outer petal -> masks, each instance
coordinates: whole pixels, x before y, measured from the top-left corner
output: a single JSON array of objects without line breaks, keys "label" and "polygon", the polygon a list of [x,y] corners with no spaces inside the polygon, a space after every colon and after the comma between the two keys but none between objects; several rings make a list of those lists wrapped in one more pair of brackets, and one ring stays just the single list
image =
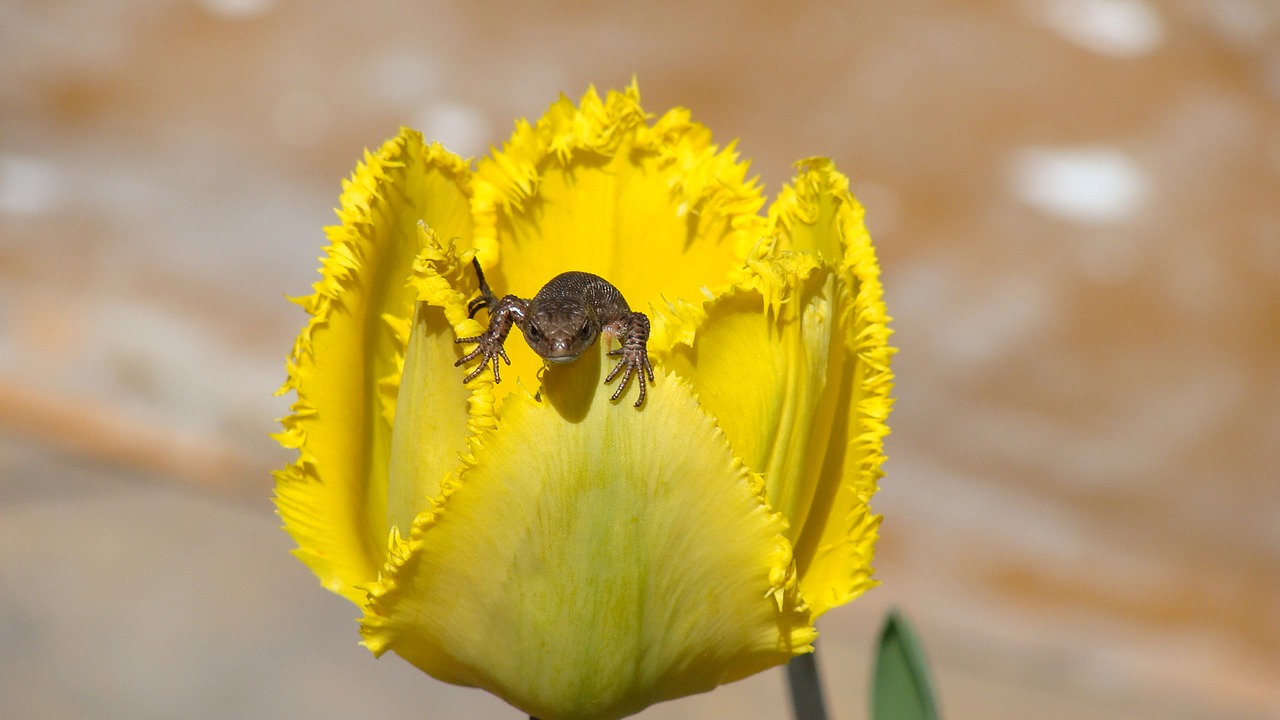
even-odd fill
[{"label": "outer petal", "polygon": [[371,586],[363,627],[367,645],[378,655],[390,649],[441,680],[486,688],[524,711],[544,719],[622,717],[655,702],[706,690],[806,652],[814,635],[804,608],[798,608],[790,549],[781,519],[767,510],[760,482],[736,461],[726,441],[684,385],[668,374],[640,413],[625,400],[613,404],[600,384],[601,353],[591,353],[574,363],[549,369],[541,403],[519,393],[508,397],[499,428],[477,440],[474,461],[415,524],[411,538],[400,545],[382,581]]},{"label": "outer petal", "polygon": [[800,163],[794,202],[783,196],[769,212],[776,228],[798,248],[805,242],[826,257],[838,240],[841,296],[839,331],[849,354],[850,370],[843,375],[838,395],[841,399],[810,517],[796,543],[802,590],[817,615],[849,601],[874,585],[870,564],[881,517],[872,513],[868,504],[883,473],[883,441],[889,430],[886,422],[892,405],[890,360],[896,350],[888,345],[891,333],[875,251],[862,220],[863,210],[848,190],[848,181],[827,159],[815,158]]},{"label": "outer petal", "polygon": [[764,205],[758,187],[732,149],[716,148],[706,127],[690,121],[687,110],[675,109],[648,126],[634,85],[623,93],[611,92],[603,102],[592,89],[577,107],[563,97],[536,125],[520,124],[509,144],[478,165],[475,209],[477,242],[484,250],[501,248],[494,274],[495,288],[529,298],[551,277],[570,269],[597,273],[616,285],[636,310],[677,298],[700,299],[706,286],[716,290],[726,286],[750,247],[762,237],[765,224],[757,211]]},{"label": "outer petal", "polygon": [[874,253],[861,221],[861,209],[847,191],[847,181],[825,160],[812,160],[802,166],[794,188],[786,188],[769,214],[775,231],[773,247],[759,246],[743,282],[697,311],[686,308],[671,317],[672,335],[683,339],[666,359],[691,384],[750,468],[764,473],[771,503],[787,517],[801,575],[801,589],[816,616],[872,586],[870,561],[879,519],[867,507],[879,476],[890,386],[888,334]]},{"label": "outer petal", "polygon": [[[354,587],[375,578],[385,559],[387,532],[387,467],[391,449],[390,425],[415,293],[405,285],[419,247],[418,223],[424,220],[447,236],[469,236],[469,173],[464,163],[438,145],[425,146],[419,134],[405,129],[375,154],[368,154],[344,187],[338,214],[342,224],[326,229],[330,240],[313,295],[300,301],[312,317],[298,338],[288,364],[289,376],[283,390],[296,389],[297,398],[278,438],[285,446],[299,449],[297,461],[277,473],[276,502],[286,528],[299,545],[296,552],[327,587],[362,605],[366,596]],[[458,408],[459,423],[465,423],[465,408]]]}]

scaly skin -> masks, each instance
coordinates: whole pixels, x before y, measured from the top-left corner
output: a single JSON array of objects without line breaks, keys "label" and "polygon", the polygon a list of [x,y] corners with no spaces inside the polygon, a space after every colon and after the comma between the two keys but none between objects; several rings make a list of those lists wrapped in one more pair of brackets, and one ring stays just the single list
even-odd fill
[{"label": "scaly skin", "polygon": [[511,365],[503,346],[512,326],[519,327],[527,343],[536,353],[550,363],[569,363],[595,343],[602,331],[620,339],[621,347],[608,353],[622,356],[603,381],[607,384],[621,373],[621,382],[610,399],[617,401],[634,374],[639,381],[639,396],[633,407],[639,408],[645,400],[647,383],[655,380],[647,352],[650,322],[645,314],[632,311],[620,292],[611,284],[595,274],[573,271],[562,273],[546,283],[530,301],[509,294],[499,300],[489,288],[479,264],[473,258],[473,265],[478,276],[481,295],[469,304],[469,314],[473,318],[480,308],[487,308],[490,316],[488,329],[479,336],[455,339],[457,343],[476,343],[477,347],[455,362],[456,368],[480,356],[482,362],[462,380],[467,383],[479,376],[487,366],[491,366],[495,383],[500,382],[498,358]]}]

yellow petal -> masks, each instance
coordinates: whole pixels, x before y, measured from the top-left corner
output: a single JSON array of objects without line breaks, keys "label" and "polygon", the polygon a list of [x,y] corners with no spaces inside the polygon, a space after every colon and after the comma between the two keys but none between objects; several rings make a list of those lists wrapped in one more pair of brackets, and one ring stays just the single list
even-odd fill
[{"label": "yellow petal", "polygon": [[338,214],[341,224],[325,230],[330,241],[313,294],[301,301],[311,317],[295,344],[284,389],[296,389],[297,398],[278,438],[286,446],[300,450],[297,461],[277,473],[276,503],[286,528],[298,544],[297,554],[329,588],[362,605],[366,596],[354,587],[374,579],[385,562],[388,531],[387,467],[391,449],[391,422],[415,293],[406,283],[420,243],[418,225],[423,220],[447,237],[469,237],[469,172],[465,163],[436,144],[426,146],[417,132],[404,130],[375,153],[369,154],[344,186]]},{"label": "yellow petal", "polygon": [[796,544],[802,591],[817,615],[849,601],[876,584],[870,564],[881,518],[867,506],[883,473],[883,443],[889,431],[887,420],[893,402],[890,396],[893,381],[890,360],[896,350],[889,346],[890,329],[875,251],[863,222],[863,210],[848,190],[848,180],[827,160],[815,158],[800,163],[794,203],[781,199],[769,213],[779,229],[785,229],[795,248],[810,247],[824,256],[834,252],[831,238],[838,240],[841,294],[839,331],[849,354],[849,369],[841,379],[839,408],[823,463],[814,510]]},{"label": "yellow petal", "polygon": [[649,126],[635,85],[624,92],[612,92],[603,100],[590,90],[577,107],[564,97],[535,125],[521,123],[509,144],[478,165],[475,208],[477,245],[500,252],[492,279],[496,291],[530,298],[547,280],[568,269],[598,273],[619,288],[634,309],[645,311],[649,305],[679,298],[700,299],[704,288],[719,289],[728,283],[750,247],[762,237],[764,223],[758,212],[763,203],[759,189],[732,148],[722,149],[712,144],[709,130],[690,120],[686,109],[674,109]]},{"label": "yellow petal", "polygon": [[816,159],[805,162],[793,187],[786,187],[770,212],[775,242],[751,255],[745,280],[698,311],[671,314],[669,334],[677,341],[666,361],[680,376],[687,378],[747,465],[765,476],[770,503],[788,519],[801,579],[801,589],[815,616],[852,599],[872,585],[870,563],[879,519],[867,507],[880,473],[891,382],[887,326],[874,253],[862,222],[862,210],[848,192],[846,179],[827,161]]},{"label": "yellow petal", "polygon": [[790,185],[784,187],[769,210],[770,227],[779,234],[778,249],[803,252],[825,263],[835,265],[845,260],[847,251],[854,245],[870,245],[863,221],[864,210],[849,192],[847,179],[837,171],[830,159],[815,157],[800,161],[797,166],[800,172]]},{"label": "yellow petal", "polygon": [[687,388],[670,374],[661,375],[644,408],[637,411],[626,398],[610,403],[610,389],[601,385],[602,351],[597,349],[571,364],[549,368],[541,402],[519,393],[508,397],[498,429],[475,440],[474,460],[415,523],[410,539],[400,543],[381,581],[369,587],[371,597],[362,626],[366,644],[378,655],[390,649],[441,680],[486,688],[527,713],[545,719],[622,717],[655,702],[707,690],[808,651],[814,634],[805,609],[798,607],[791,553],[781,518],[767,509],[759,479],[745,470]]},{"label": "yellow petal", "polygon": [[691,382],[704,407],[712,414],[748,467],[764,475],[771,505],[788,519],[792,539],[800,537],[816,493],[823,451],[828,441],[832,418],[842,398],[838,394],[847,352],[835,334],[836,279],[833,270],[816,265],[804,255],[788,254],[779,259],[756,263],[757,276],[707,304],[694,344],[674,347],[668,365]]},{"label": "yellow petal", "polygon": [[[465,387],[454,363],[464,353],[455,341],[455,322],[478,331],[479,325],[466,317],[467,294],[453,287],[475,287],[474,277],[468,285],[462,263],[456,258],[456,242],[443,247],[434,231],[420,227],[422,251],[415,262],[410,285],[419,293],[401,377],[397,378],[398,392],[392,435],[388,487],[388,524],[397,536],[409,534],[414,517],[428,507],[430,500],[440,494],[442,479],[460,465],[460,454],[467,450],[466,437],[492,422],[486,400],[490,385],[483,378]],[[469,417],[468,406],[475,411],[475,417]]]}]

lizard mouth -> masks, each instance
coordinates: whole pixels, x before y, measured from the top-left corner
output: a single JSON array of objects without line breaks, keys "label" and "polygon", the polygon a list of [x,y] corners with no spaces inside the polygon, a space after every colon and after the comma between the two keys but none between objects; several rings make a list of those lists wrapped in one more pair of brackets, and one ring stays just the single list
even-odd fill
[{"label": "lizard mouth", "polygon": [[544,356],[544,358],[548,363],[557,364],[565,364],[571,362],[577,358],[579,354],[573,354],[569,355],[549,356]]}]

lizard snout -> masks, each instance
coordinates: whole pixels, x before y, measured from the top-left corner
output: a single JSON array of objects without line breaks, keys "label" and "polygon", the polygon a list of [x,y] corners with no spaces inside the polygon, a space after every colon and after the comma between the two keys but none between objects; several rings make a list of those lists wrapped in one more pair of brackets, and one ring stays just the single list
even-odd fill
[{"label": "lizard snout", "polygon": [[561,338],[548,338],[544,348],[538,353],[549,362],[559,364],[573,361],[580,355],[583,349],[573,336]]}]

